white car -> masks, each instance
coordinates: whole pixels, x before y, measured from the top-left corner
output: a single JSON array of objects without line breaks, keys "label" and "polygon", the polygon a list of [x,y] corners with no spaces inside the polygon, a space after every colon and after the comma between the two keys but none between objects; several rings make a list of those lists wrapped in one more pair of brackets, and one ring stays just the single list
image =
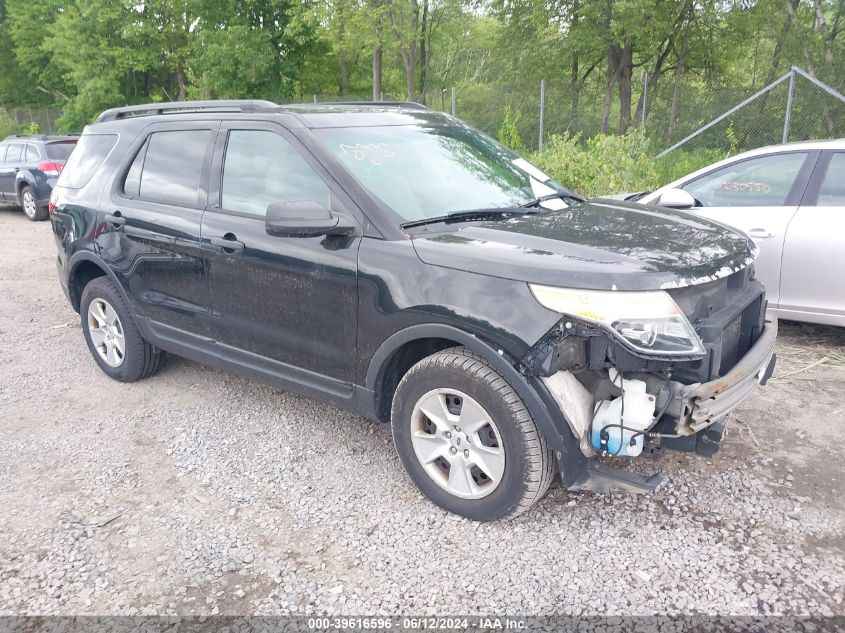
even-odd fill
[{"label": "white car", "polygon": [[796,143],[761,148],[732,157],[699,170],[650,193],[627,197],[642,203],[686,210],[740,229],[754,239],[760,251],[756,264],[757,276],[765,284],[770,306],[780,318],[841,326],[845,326],[845,139]]}]

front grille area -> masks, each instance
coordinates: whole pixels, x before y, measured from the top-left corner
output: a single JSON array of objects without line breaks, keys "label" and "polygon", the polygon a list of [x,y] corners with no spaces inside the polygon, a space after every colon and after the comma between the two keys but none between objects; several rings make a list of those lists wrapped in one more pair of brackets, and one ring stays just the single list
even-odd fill
[{"label": "front grille area", "polygon": [[682,381],[705,382],[726,375],[747,352],[759,337],[763,327],[765,308],[765,295],[763,287],[753,276],[753,268],[749,267],[724,278],[703,284],[672,290],[670,293],[693,325],[708,351],[706,361],[679,368],[674,377]]}]

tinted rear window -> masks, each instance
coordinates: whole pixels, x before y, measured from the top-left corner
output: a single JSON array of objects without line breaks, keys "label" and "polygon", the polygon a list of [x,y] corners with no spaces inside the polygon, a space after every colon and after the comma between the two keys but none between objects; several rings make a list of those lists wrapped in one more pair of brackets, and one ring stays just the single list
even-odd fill
[{"label": "tinted rear window", "polygon": [[127,195],[154,202],[168,203],[181,206],[194,207],[198,205],[202,168],[211,134],[210,130],[179,130],[152,133],[135,157],[124,182],[123,189]]},{"label": "tinted rear window", "polygon": [[62,171],[57,184],[59,186],[75,189],[84,187],[94,175],[117,142],[117,135],[87,134],[80,138],[75,148],[71,153]]},{"label": "tinted rear window", "polygon": [[76,145],[76,141],[64,141],[60,142],[53,142],[46,145],[47,156],[51,159],[59,161],[67,161],[71,153]]}]

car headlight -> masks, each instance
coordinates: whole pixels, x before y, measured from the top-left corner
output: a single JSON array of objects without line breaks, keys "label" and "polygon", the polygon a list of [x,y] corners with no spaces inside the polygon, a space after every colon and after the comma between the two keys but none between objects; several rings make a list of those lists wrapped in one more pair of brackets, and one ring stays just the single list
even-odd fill
[{"label": "car headlight", "polygon": [[558,313],[605,326],[620,340],[640,352],[658,355],[679,355],[683,356],[703,354],[705,350],[701,340],[686,317],[668,293],[664,291],[646,291],[642,292],[581,290],[529,284],[531,291],[541,305]]}]

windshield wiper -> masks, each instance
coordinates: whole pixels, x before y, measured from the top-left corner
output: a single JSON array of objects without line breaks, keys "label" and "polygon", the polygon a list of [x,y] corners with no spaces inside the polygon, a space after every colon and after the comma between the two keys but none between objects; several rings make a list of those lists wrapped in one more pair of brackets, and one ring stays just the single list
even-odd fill
[{"label": "windshield wiper", "polygon": [[446,223],[465,222],[495,218],[513,215],[523,215],[539,213],[539,211],[533,210],[521,207],[496,208],[454,212],[444,215],[405,222],[400,225],[403,229],[438,223]]},{"label": "windshield wiper", "polygon": [[528,208],[538,206],[543,202],[550,200],[558,199],[571,200],[577,202],[583,202],[584,199],[569,192],[557,192],[537,197],[521,205],[522,208]]}]

